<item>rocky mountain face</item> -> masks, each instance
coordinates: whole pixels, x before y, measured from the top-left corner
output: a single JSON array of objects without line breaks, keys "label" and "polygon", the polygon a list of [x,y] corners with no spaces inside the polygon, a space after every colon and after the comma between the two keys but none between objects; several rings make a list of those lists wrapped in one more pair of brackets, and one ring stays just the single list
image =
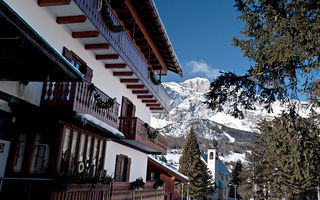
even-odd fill
[{"label": "rocky mountain face", "polygon": [[[210,85],[209,80],[204,78],[193,78],[180,83],[172,82],[163,83],[168,93],[172,100],[170,102],[172,109],[169,114],[153,114],[151,125],[156,128],[160,128],[161,132],[169,139],[169,147],[174,152],[179,152],[179,150],[183,148],[184,139],[192,125],[198,137],[201,150],[205,152],[209,144],[215,138],[219,144],[219,150],[222,157],[235,157],[231,154],[240,154],[244,155],[251,140],[253,132],[258,131],[256,127],[257,122],[262,119],[271,119],[279,114],[286,109],[285,106],[276,101],[273,105],[274,113],[267,113],[260,104],[255,105],[257,109],[253,111],[246,111],[244,119],[238,119],[227,114],[228,105],[224,106],[226,111],[222,112],[215,112],[208,108],[205,103],[205,98],[204,94],[208,92]],[[299,102],[300,115],[305,115],[308,113],[310,108],[305,104]]]}]

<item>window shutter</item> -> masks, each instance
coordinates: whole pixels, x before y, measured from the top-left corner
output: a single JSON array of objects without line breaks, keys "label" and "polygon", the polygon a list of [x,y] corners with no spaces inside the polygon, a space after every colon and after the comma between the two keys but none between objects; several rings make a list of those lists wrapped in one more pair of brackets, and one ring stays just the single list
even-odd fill
[{"label": "window shutter", "polygon": [[115,182],[119,182],[120,180],[121,163],[122,156],[121,155],[117,155],[116,158],[115,174]]},{"label": "window shutter", "polygon": [[129,182],[130,176],[130,170],[131,162],[131,158],[127,158],[127,166],[126,170],[127,168],[126,175],[126,182]]},{"label": "window shutter", "polygon": [[123,96],[122,99],[121,112],[121,116],[126,116],[127,111],[128,107],[127,98]]}]

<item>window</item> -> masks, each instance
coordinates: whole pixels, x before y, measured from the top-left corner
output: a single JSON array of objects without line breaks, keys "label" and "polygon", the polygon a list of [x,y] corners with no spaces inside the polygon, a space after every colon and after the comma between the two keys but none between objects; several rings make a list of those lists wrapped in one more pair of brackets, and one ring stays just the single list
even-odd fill
[{"label": "window", "polygon": [[90,133],[82,132],[78,129],[72,128],[66,126],[64,129],[63,138],[62,151],[60,167],[60,172],[72,172],[75,168],[76,165],[79,161],[87,164],[90,166],[94,166],[94,170],[95,169],[103,170],[104,158],[105,143],[105,139],[97,136],[91,135]]},{"label": "window", "polygon": [[128,156],[120,154],[116,156],[115,176],[115,181],[118,182],[129,182],[130,172],[131,159],[129,158],[128,157]]},{"label": "window", "polygon": [[47,171],[48,166],[49,154],[49,147],[50,138],[46,135],[38,133],[36,136],[34,146],[32,159],[31,166],[31,172],[39,173],[43,173]]},{"label": "window", "polygon": [[151,181],[155,180],[156,172],[151,172],[150,176],[150,180],[153,180]]},{"label": "window", "polygon": [[21,172],[22,167],[22,163],[24,155],[26,142],[26,133],[25,135],[24,133],[19,135],[18,140],[15,144],[14,158],[13,165],[13,172]]},{"label": "window", "polygon": [[213,160],[214,156],[213,152],[210,152],[209,159],[212,160]]},{"label": "window", "polygon": [[16,135],[14,140],[12,144],[13,148],[13,158],[11,168],[12,172],[39,173],[44,173],[48,172],[49,157],[50,153],[51,142],[52,140],[51,135],[44,132],[21,132],[18,130],[16,130],[17,135]]},{"label": "window", "polygon": [[72,51],[71,51],[65,47],[63,49],[63,56],[79,70],[89,82],[91,82],[93,73],[92,74],[93,70],[89,67],[87,66],[86,62],[85,62],[77,55]]}]

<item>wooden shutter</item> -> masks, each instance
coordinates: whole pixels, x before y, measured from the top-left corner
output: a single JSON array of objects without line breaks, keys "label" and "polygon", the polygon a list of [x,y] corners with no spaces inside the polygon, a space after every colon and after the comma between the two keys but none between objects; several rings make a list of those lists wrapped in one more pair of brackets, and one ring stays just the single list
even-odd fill
[{"label": "wooden shutter", "polygon": [[121,155],[117,155],[116,158],[115,173],[115,182],[119,182],[120,180],[121,165],[122,156]]},{"label": "wooden shutter", "polygon": [[136,106],[127,98],[123,96],[122,99],[121,112],[121,116],[126,117],[135,117]]},{"label": "wooden shutter", "polygon": [[126,182],[129,182],[130,174],[131,160],[131,158],[127,158],[127,164],[126,171],[127,169],[126,174]]},{"label": "wooden shutter", "polygon": [[121,116],[125,117],[127,112],[127,111],[128,107],[127,109],[128,104],[127,101],[128,99],[126,97],[122,96],[121,112]]}]

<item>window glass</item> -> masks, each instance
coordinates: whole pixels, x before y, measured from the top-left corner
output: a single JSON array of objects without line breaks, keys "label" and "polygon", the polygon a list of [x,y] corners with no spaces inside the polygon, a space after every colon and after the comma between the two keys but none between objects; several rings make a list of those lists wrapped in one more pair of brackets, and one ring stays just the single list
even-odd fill
[{"label": "window glass", "polygon": [[121,164],[120,177],[120,181],[124,182],[125,180],[125,171],[126,159],[124,158],[121,159]]},{"label": "window glass", "polygon": [[104,141],[100,140],[99,153],[98,168],[98,169],[103,170],[102,168],[103,164],[102,161],[103,163],[103,156],[104,152],[103,154]]},{"label": "window glass", "polygon": [[20,172],[21,170],[23,159],[24,154],[25,150],[26,138],[26,134],[21,134],[19,137],[17,142],[16,143],[14,159],[13,170],[15,172]]},{"label": "window glass", "polygon": [[98,154],[97,156],[98,146],[98,140],[96,137],[94,140],[93,150],[93,154],[92,158],[93,162],[93,165],[96,165],[97,159]]},{"label": "window glass", "polygon": [[77,131],[73,131],[72,140],[71,149],[70,158],[69,171],[73,171],[75,165],[77,160],[76,159],[76,150],[78,138],[79,133]]},{"label": "window glass", "polygon": [[62,153],[61,164],[60,171],[63,172],[61,171],[66,171],[68,167],[67,164],[68,164],[68,160],[69,156],[68,155],[70,147],[69,146],[71,134],[71,129],[67,128],[66,127],[63,141]]},{"label": "window glass", "polygon": [[91,157],[91,151],[92,141],[92,137],[90,136],[88,136],[87,150],[86,155],[86,162],[89,162]]},{"label": "window glass", "polygon": [[84,149],[85,145],[86,136],[85,134],[81,134],[80,142],[79,147],[79,161],[83,161],[84,156],[85,152],[85,147]]},{"label": "window glass", "polygon": [[33,153],[31,165],[31,172],[39,173],[43,173],[47,172],[48,168],[49,152],[49,147],[50,139],[47,135],[39,133],[36,136],[33,149]]}]

